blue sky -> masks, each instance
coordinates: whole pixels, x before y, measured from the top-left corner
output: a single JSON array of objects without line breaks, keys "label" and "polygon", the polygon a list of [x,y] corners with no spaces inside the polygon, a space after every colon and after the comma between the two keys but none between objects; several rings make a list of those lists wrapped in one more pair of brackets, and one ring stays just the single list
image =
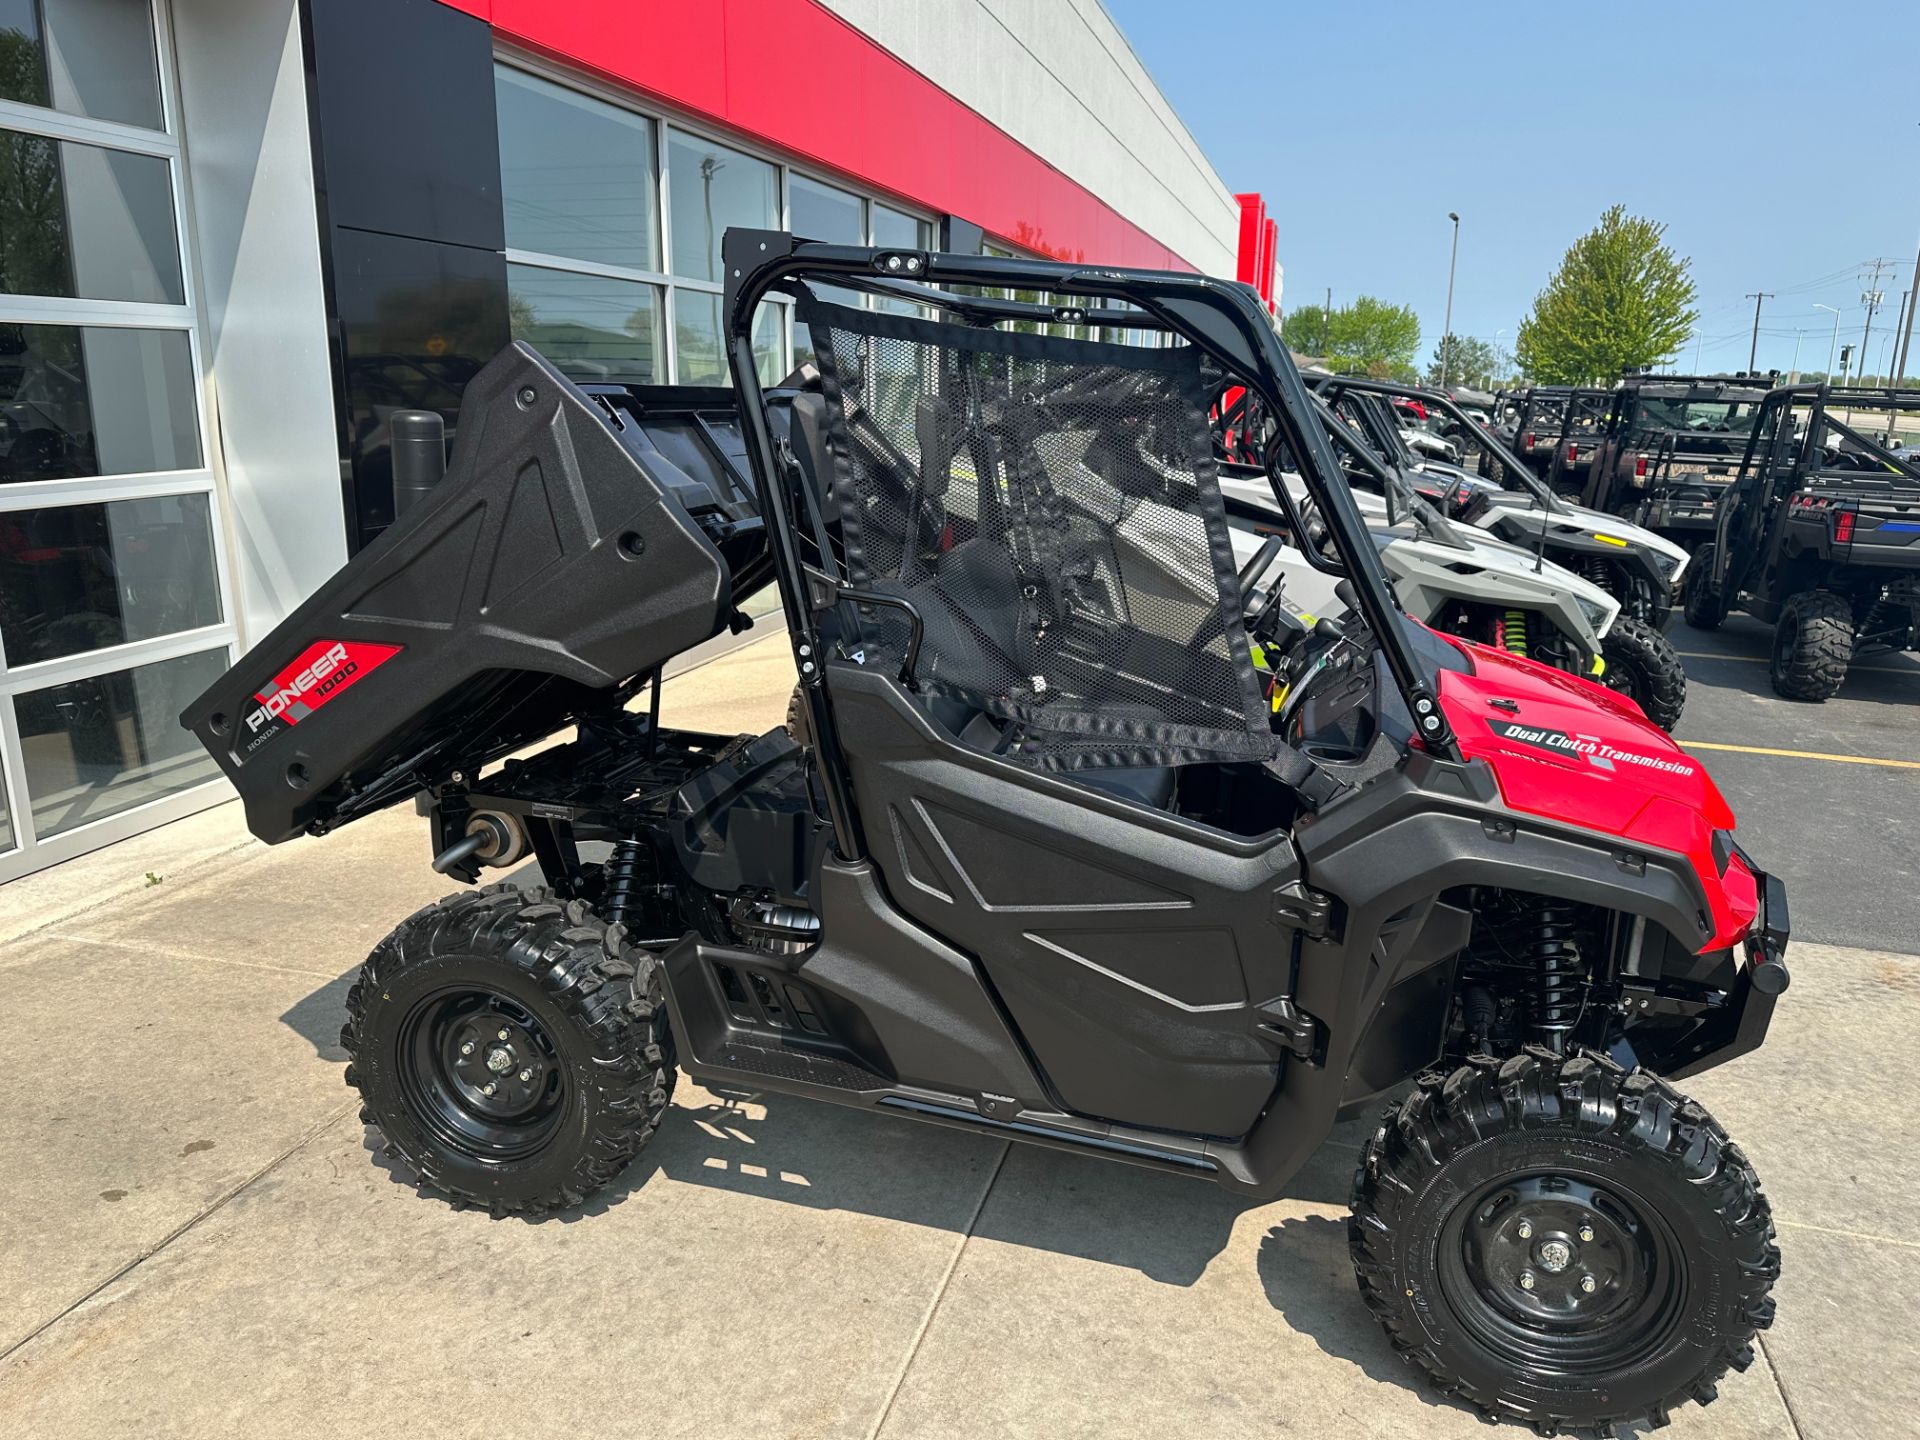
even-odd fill
[{"label": "blue sky", "polygon": [[1506,345],[1569,244],[1613,202],[1668,225],[1667,242],[1694,262],[1702,369],[1745,368],[1755,290],[1778,292],[1762,310],[1758,365],[1788,369],[1799,329],[1801,368],[1825,368],[1834,318],[1814,302],[1842,308],[1841,341],[1861,336],[1861,261],[1894,258],[1879,284],[1886,297],[1868,346],[1876,369],[1920,241],[1920,2],[1883,0],[1817,5],[1741,0],[1718,4],[1400,3],[1309,5],[1262,0],[1105,0],[1108,9],[1232,191],[1260,190],[1277,221],[1288,307],[1368,293],[1414,306],[1422,319],[1422,365],[1441,334],[1452,210],[1462,215],[1454,330]]}]

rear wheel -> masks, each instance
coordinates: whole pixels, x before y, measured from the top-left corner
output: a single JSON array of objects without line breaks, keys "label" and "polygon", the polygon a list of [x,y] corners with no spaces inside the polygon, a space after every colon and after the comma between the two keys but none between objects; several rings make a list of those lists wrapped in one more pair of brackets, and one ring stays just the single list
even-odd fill
[{"label": "rear wheel", "polygon": [[603,924],[584,903],[498,885],[455,894],[411,916],[374,949],[347,998],[348,1020],[340,1038],[351,1059],[345,1077],[363,1096],[362,1120],[377,1126],[423,1187],[453,1200],[535,1215],[580,1201],[612,1179],[652,1135],[666,1109],[674,1078],[673,1049],[655,956],[626,944],[622,928]]},{"label": "rear wheel", "polygon": [[1603,643],[1603,657],[1606,661],[1605,684],[1634,700],[1653,723],[1670,732],[1678,722],[1685,706],[1687,678],[1680,658],[1667,638],[1653,625],[1621,613]]},{"label": "rear wheel", "polygon": [[1664,1421],[1686,1399],[1709,1403],[1724,1372],[1750,1364],[1754,1332],[1771,1324],[1779,1259],[1769,1207],[1744,1156],[1707,1112],[1652,1075],[1591,1055],[1567,1058],[1536,1049],[1501,1062],[1483,1056],[1449,1075],[1423,1077],[1412,1097],[1388,1109],[1356,1173],[1349,1238],[1362,1294],[1396,1348],[1441,1387],[1494,1419],[1521,1419],[1542,1432]]},{"label": "rear wheel", "polygon": [[1855,631],[1851,605],[1845,597],[1828,591],[1806,591],[1790,597],[1783,606],[1776,626],[1771,663],[1771,681],[1776,692],[1787,698],[1818,703],[1830,698],[1841,689],[1853,654]]},{"label": "rear wheel", "polygon": [[1720,627],[1729,611],[1725,599],[1712,585],[1715,547],[1710,543],[1702,547],[1693,558],[1684,588],[1684,612],[1687,623],[1693,628],[1710,631]]}]

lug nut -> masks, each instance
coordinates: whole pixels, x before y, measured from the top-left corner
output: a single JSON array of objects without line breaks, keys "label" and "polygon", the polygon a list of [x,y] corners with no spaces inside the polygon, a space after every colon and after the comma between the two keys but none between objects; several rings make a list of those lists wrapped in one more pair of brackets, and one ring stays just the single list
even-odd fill
[{"label": "lug nut", "polygon": [[1580,1287],[1583,1292],[1590,1294],[1596,1290],[1598,1284],[1592,1275],[1583,1275],[1580,1281]]},{"label": "lug nut", "polygon": [[1590,1225],[1582,1225],[1578,1231],[1579,1239],[1584,1243],[1591,1243],[1595,1237],[1595,1233],[1593,1229]]},{"label": "lug nut", "polygon": [[482,1094],[490,1096],[496,1092],[496,1087],[495,1083],[490,1081],[482,1087]]},{"label": "lug nut", "polygon": [[522,1069],[518,1074],[518,1079],[523,1083],[531,1080],[533,1073],[530,1069]]},{"label": "lug nut", "polygon": [[1535,1286],[1535,1277],[1531,1271],[1523,1271],[1519,1277],[1518,1283],[1523,1290],[1532,1291]]},{"label": "lug nut", "polygon": [[1523,1240],[1532,1238],[1533,1228],[1529,1221],[1522,1220],[1517,1227],[1517,1235]]},{"label": "lug nut", "polygon": [[510,1032],[506,1027],[501,1027],[497,1032],[497,1039],[504,1042],[510,1038]]},{"label": "lug nut", "polygon": [[469,1041],[462,1044],[460,1048],[460,1054],[464,1056],[471,1054],[475,1048],[473,1042]]}]

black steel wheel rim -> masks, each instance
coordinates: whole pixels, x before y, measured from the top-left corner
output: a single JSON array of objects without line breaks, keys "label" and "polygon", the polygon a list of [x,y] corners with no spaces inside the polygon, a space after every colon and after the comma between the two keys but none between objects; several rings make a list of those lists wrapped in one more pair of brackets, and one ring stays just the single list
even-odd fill
[{"label": "black steel wheel rim", "polygon": [[565,1066],[550,1036],[529,1010],[513,998],[483,987],[445,987],[413,1003],[400,1030],[397,1060],[401,1093],[414,1118],[440,1143],[478,1160],[497,1162],[525,1160],[546,1146],[560,1127],[571,1094]]},{"label": "black steel wheel rim", "polygon": [[1655,1208],[1606,1178],[1575,1173],[1533,1172],[1492,1181],[1451,1213],[1440,1235],[1437,1271],[1441,1295],[1460,1326],[1503,1362],[1547,1375],[1577,1379],[1619,1371],[1657,1350],[1670,1335],[1685,1307],[1689,1282],[1684,1253],[1673,1231]]}]

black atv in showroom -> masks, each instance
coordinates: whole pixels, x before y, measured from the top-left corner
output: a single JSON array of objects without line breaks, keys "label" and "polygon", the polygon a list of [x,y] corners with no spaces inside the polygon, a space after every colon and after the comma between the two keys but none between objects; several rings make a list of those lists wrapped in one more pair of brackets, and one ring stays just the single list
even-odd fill
[{"label": "black atv in showroom", "polygon": [[1734,608],[1776,625],[1769,674],[1774,691],[1787,698],[1821,703],[1838,692],[1857,653],[1871,649],[1920,649],[1920,460],[1910,451],[1898,453],[1886,440],[1898,418],[1920,419],[1920,391],[1854,389],[1814,384],[1780,388],[1766,397],[1736,478],[1720,500],[1715,538],[1698,552],[1685,594],[1685,619],[1698,629],[1715,629]]},{"label": "black atv in showroom", "polygon": [[[1750,1362],[1780,1264],[1769,1207],[1742,1152],[1676,1082],[1759,1046],[1786,981],[1786,894],[1733,840],[1734,818],[1705,771],[1625,702],[1572,676],[1429,631],[1404,616],[1273,320],[1250,287],[1187,275],[835,245],[731,230],[723,249],[733,394],[577,386],[524,344],[503,351],[468,386],[447,476],[182,717],[234,781],[260,838],[284,842],[413,798],[429,823],[434,866],[463,883],[533,856],[545,886],[467,888],[403,921],[371,954],[346,1003],[347,1081],[423,1189],[499,1212],[539,1214],[581,1201],[634,1157],[665,1117],[676,1072],[1209,1179],[1251,1197],[1277,1196],[1343,1115],[1379,1114],[1354,1176],[1350,1246],[1363,1299],[1414,1366],[1485,1415],[1551,1429],[1654,1421]],[[1208,430],[1209,400],[1231,383],[1256,392],[1300,465],[1352,611],[1311,624],[1236,573]],[[660,667],[739,620],[748,595],[778,584],[808,737],[684,733],[658,723]],[[755,307],[776,291],[797,304],[819,371],[763,390],[751,353]],[[1033,332],[1034,323],[1149,332],[1166,344],[1107,343]],[[827,303],[826,290],[880,295],[889,309]],[[1277,714],[1267,689],[1283,673],[1295,698]],[[1296,500],[1276,482],[1275,501],[1304,534]]]}]

